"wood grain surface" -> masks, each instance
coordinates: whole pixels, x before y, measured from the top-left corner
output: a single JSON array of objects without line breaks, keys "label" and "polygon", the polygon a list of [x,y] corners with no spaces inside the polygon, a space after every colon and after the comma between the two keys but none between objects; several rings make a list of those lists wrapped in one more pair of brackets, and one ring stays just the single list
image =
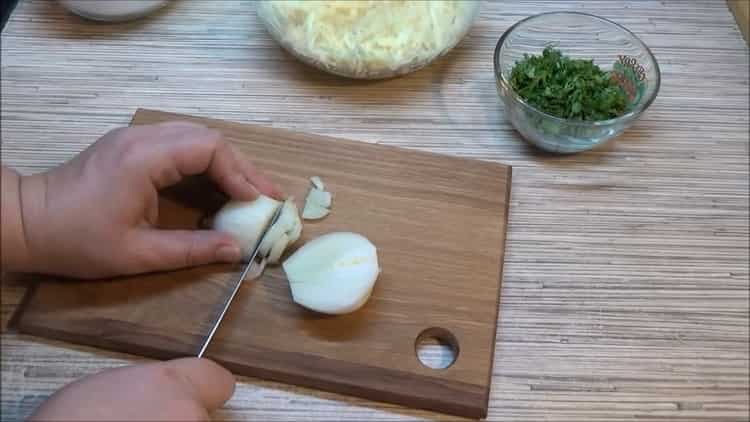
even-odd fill
[{"label": "wood grain surface", "polygon": [[[268,267],[262,276],[243,285],[205,354],[241,375],[249,375],[467,417],[486,417],[493,358],[506,231],[511,169],[501,164],[242,124],[139,109],[133,120],[133,126],[175,120],[190,120],[220,130],[228,141],[233,142],[302,206],[313,174],[321,177],[334,196],[334,212],[320,221],[306,222],[298,246],[326,233],[351,231],[363,235],[376,245],[381,273],[368,303],[355,313],[332,317],[304,310],[292,301],[287,278],[280,266]],[[159,358],[195,356],[242,270],[240,265],[223,265],[91,282],[49,281],[38,283],[17,322],[21,332]],[[164,195],[160,215],[161,226],[197,229],[202,216],[216,212],[217,189],[202,189],[190,178]],[[461,350],[451,367],[436,370],[422,365],[414,349],[421,332],[440,330]]]},{"label": "wood grain surface", "polygon": [[[268,38],[247,1],[178,1],[152,17],[129,24],[107,25],[89,23],[68,14],[53,1],[23,0],[2,35],[2,161],[26,173],[42,171],[73,156],[107,130],[127,124],[138,106],[264,125],[506,163],[513,166],[513,189],[488,421],[665,421],[747,421],[749,408],[748,211],[748,49],[725,1],[516,1],[484,3],[481,16],[461,46],[426,69],[399,79],[367,83],[353,82],[322,74],[294,61]],[[513,23],[532,14],[562,9],[583,10],[615,20],[636,33],[654,51],[663,72],[661,92],[649,111],[617,141],[600,150],[564,157],[541,154],[528,147],[511,128],[495,91],[491,59],[496,40]],[[144,359],[6,332],[2,336],[2,418],[20,420],[53,391],[83,375]],[[453,417],[241,376],[235,396],[214,416],[218,419],[278,421],[371,420],[449,420]],[[24,279],[2,279],[2,315],[5,324],[26,290]]]}]

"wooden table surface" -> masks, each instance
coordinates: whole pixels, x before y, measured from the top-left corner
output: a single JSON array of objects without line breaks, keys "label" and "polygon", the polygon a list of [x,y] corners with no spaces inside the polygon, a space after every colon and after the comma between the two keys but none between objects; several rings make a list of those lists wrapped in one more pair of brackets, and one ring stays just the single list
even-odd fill
[{"label": "wooden table surface", "polygon": [[[271,41],[257,20],[250,1],[179,1],[154,16],[129,24],[107,25],[86,22],[66,13],[55,1],[22,0],[2,35],[2,162],[25,173],[41,171],[65,161],[109,129],[127,124],[136,108],[143,107],[260,124],[506,163],[514,167],[510,221],[489,414],[492,421],[670,420],[689,421],[748,421],[749,331],[748,50],[724,1],[542,1],[486,3],[479,21],[461,47],[428,68],[399,79],[367,83],[344,80],[317,72],[293,60]],[[662,90],[647,114],[620,139],[601,150],[563,157],[539,153],[528,147],[510,127],[495,90],[491,58],[496,41],[507,27],[530,14],[561,9],[583,10],[615,20],[637,33],[657,56],[663,73]],[[5,276],[2,285],[2,420],[22,419],[53,391],[81,376],[143,359],[16,334],[4,327],[25,291],[24,281]],[[249,378],[241,378],[234,396],[215,418],[243,420],[396,420],[456,418]]]}]

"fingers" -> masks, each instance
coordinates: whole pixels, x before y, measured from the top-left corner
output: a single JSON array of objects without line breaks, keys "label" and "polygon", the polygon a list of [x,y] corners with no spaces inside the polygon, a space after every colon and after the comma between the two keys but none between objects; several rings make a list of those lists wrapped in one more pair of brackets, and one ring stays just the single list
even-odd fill
[{"label": "fingers", "polygon": [[232,374],[227,370],[210,360],[203,358],[184,358],[161,363],[169,370],[175,371],[193,394],[193,398],[209,411],[219,408],[231,397],[234,391],[235,384],[235,380]]},{"label": "fingers", "polygon": [[[280,200],[284,200],[284,194],[248,160],[240,160],[238,163],[241,171],[246,179],[262,193],[273,198]],[[233,150],[235,148],[230,146]]]},{"label": "fingers", "polygon": [[[245,155],[230,143],[219,140],[214,153],[214,158],[209,166],[208,173],[223,188],[230,189],[227,193],[236,198],[242,200],[244,195],[251,194],[247,199],[254,199],[260,193],[278,199],[282,199],[283,195],[279,189],[248,160]],[[251,192],[244,191],[247,186],[253,187]],[[235,190],[236,195],[232,195],[231,189]],[[226,180],[226,186],[221,183]]]},{"label": "fingers", "polygon": [[233,395],[235,380],[230,372],[208,359],[186,358],[171,361],[134,365],[107,370],[78,380],[58,391],[35,411],[30,420],[48,421],[53,420],[67,421],[71,420],[116,421],[129,420],[168,421],[172,420],[189,421],[207,420],[210,412],[222,406]]},{"label": "fingers", "polygon": [[250,200],[255,199],[258,195],[259,191],[245,175],[242,170],[241,160],[238,160],[238,155],[231,146],[222,141],[219,141],[213,153],[213,161],[209,164],[208,175],[229,195],[235,199],[242,200]]},{"label": "fingers", "polygon": [[[167,122],[148,127],[158,132],[158,149],[153,145],[147,145],[156,160],[152,178],[159,189],[172,185],[184,176],[206,173],[218,184],[221,189],[231,197],[238,200],[253,200],[260,193],[280,199],[283,195],[275,185],[254,167],[246,156],[229,143],[223,140],[220,132],[189,122]],[[139,126],[140,131],[147,126]],[[154,150],[159,151],[154,155]]]},{"label": "fingers", "polygon": [[163,230],[142,228],[133,232],[127,241],[126,248],[132,255],[123,271],[130,274],[134,271],[141,272],[164,271],[196,266],[213,263],[230,263],[239,262],[241,258],[241,250],[235,239],[231,235],[222,232],[207,230]]}]

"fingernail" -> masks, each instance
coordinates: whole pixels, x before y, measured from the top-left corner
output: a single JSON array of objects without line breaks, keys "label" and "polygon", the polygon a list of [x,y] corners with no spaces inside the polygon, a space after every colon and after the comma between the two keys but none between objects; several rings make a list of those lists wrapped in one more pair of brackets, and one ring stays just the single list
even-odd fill
[{"label": "fingernail", "polygon": [[238,262],[241,258],[241,252],[239,247],[233,246],[221,246],[216,252],[216,257],[217,261],[223,262],[230,263]]}]

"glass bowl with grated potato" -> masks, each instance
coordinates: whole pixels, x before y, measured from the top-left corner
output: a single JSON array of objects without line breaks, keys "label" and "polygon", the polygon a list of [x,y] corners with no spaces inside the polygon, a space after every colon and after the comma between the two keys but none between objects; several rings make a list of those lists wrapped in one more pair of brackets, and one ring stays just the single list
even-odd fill
[{"label": "glass bowl with grated potato", "polygon": [[273,39],[298,59],[323,71],[350,78],[361,79],[378,79],[394,77],[415,71],[427,65],[456,46],[468,32],[479,11],[479,2],[475,0],[323,0],[300,0],[296,1],[278,0],[263,0],[257,3],[257,14]]}]

